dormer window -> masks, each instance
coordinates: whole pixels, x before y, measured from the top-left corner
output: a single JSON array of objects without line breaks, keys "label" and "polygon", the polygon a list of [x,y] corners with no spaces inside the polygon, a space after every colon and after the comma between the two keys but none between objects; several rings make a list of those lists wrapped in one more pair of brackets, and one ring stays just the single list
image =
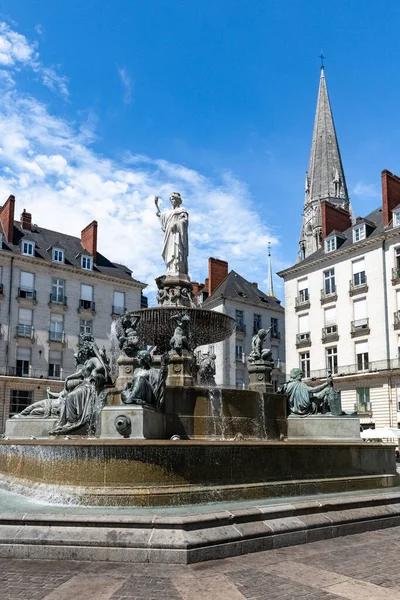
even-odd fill
[{"label": "dormer window", "polygon": [[64,263],[64,250],[58,248],[54,248],[52,252],[52,260],[55,262]]},{"label": "dormer window", "polygon": [[336,237],[330,237],[325,240],[325,252],[331,252],[337,249],[337,242]]},{"label": "dormer window", "polygon": [[23,255],[34,256],[35,246],[34,242],[28,241],[23,241],[22,244],[22,253]]},{"label": "dormer window", "polygon": [[81,258],[81,263],[82,269],[88,270],[92,270],[93,266],[92,257],[83,255]]},{"label": "dormer window", "polygon": [[393,211],[393,227],[399,227],[400,225],[400,208],[397,208],[397,209]]},{"label": "dormer window", "polygon": [[353,228],[353,242],[357,242],[366,238],[366,233],[365,224],[361,224]]}]

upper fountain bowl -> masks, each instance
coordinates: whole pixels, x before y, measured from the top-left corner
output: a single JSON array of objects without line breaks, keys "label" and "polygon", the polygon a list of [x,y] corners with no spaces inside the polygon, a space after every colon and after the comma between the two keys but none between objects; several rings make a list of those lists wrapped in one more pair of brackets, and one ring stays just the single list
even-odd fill
[{"label": "upper fountain bowl", "polygon": [[224,340],[230,337],[234,331],[236,326],[235,320],[224,314],[212,311],[197,308],[175,307],[163,307],[150,308],[137,311],[131,314],[140,314],[141,318],[138,327],[138,331],[142,347],[149,345],[157,347],[157,354],[167,352],[170,348],[170,340],[175,326],[171,318],[172,315],[185,313],[191,318],[188,327],[190,334],[190,344],[192,348],[204,345],[216,343]]}]

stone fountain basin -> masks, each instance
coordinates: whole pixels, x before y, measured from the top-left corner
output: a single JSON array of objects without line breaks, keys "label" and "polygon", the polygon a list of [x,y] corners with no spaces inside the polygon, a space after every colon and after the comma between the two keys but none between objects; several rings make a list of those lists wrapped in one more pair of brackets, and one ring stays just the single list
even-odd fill
[{"label": "stone fountain basin", "polygon": [[138,328],[139,335],[142,347],[145,347],[149,345],[157,347],[157,353],[164,353],[170,349],[170,341],[175,325],[171,320],[172,315],[185,313],[191,318],[188,327],[191,339],[190,341],[192,349],[202,345],[213,344],[224,340],[230,337],[235,330],[236,326],[235,320],[228,316],[221,313],[197,308],[175,307],[156,307],[136,311],[131,314],[140,314],[141,318]]}]

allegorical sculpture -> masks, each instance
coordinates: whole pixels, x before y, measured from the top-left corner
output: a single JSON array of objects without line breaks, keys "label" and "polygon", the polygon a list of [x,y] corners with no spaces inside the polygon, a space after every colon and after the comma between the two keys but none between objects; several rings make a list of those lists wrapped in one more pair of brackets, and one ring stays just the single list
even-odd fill
[{"label": "allegorical sculpture", "polygon": [[302,381],[304,375],[300,368],[293,368],[290,373],[290,380],[282,386],[280,391],[288,395],[288,400],[290,413],[299,416],[306,416],[319,413],[324,414],[330,413],[335,416],[344,415],[341,408],[340,397],[340,393],[334,389],[332,376],[329,374],[326,382],[318,386],[309,386]]},{"label": "allegorical sculpture", "polygon": [[274,364],[272,358],[272,351],[268,348],[264,348],[264,343],[272,328],[267,329],[269,330],[261,329],[252,337],[252,348],[248,358],[249,390],[258,391],[262,393],[268,393],[272,391],[271,374]]},{"label": "allegorical sculpture", "polygon": [[216,368],[215,362],[216,360],[216,355],[213,353],[206,353],[201,356],[200,361],[198,372],[199,384],[206,386],[215,386],[216,384],[215,380]]},{"label": "allegorical sculpture", "polygon": [[124,389],[121,393],[121,401],[125,404],[130,404],[147,405],[157,409],[161,409],[164,402],[164,393],[167,374],[167,366],[168,362],[166,354],[161,357],[161,366],[159,370],[155,369],[152,365],[152,357],[149,352],[142,350],[137,353],[137,358],[139,362],[139,367],[135,369],[131,382],[127,383]]},{"label": "allegorical sculpture", "polygon": [[172,336],[170,341],[171,353],[176,353],[181,357],[184,350],[191,352],[189,340],[189,331],[188,327],[190,320],[190,316],[185,313],[181,314],[176,314],[171,316],[171,322],[175,324],[173,336]]},{"label": "allegorical sculpture", "polygon": [[137,314],[124,314],[117,322],[117,331],[116,333],[120,349],[124,352],[127,357],[134,357],[139,349],[139,337],[137,329],[141,316]]},{"label": "allegorical sculpture", "polygon": [[[86,334],[83,338],[83,345],[78,354],[79,363],[75,372],[66,379],[65,388],[61,401],[59,420],[51,433],[55,435],[70,433],[79,430],[85,426],[89,427],[93,421],[95,411],[101,402],[101,395],[105,388],[106,384],[110,382],[110,375],[109,364],[104,352],[99,350],[92,336]],[[73,388],[69,383],[73,381]]]},{"label": "allegorical sculpture", "polygon": [[162,231],[164,232],[164,242],[162,254],[167,270],[166,275],[178,276],[181,274],[188,275],[188,256],[189,252],[188,235],[188,229],[189,215],[185,208],[182,207],[182,200],[179,193],[175,192],[170,195],[170,201],[173,207],[172,211],[165,212],[161,212],[158,205],[158,197],[154,198],[157,208],[157,216],[160,218]]},{"label": "allegorical sculpture", "polygon": [[54,393],[50,391],[50,387],[46,389],[47,397],[43,399],[33,403],[17,414],[13,415],[13,419],[24,417],[50,418],[59,416],[62,401],[67,392],[65,388],[59,393]]},{"label": "allegorical sculpture", "polygon": [[252,348],[251,352],[248,357],[248,362],[265,361],[272,362],[272,354],[270,349],[264,348],[264,343],[267,337],[271,330],[271,328],[267,329],[269,330],[261,329],[252,337]]}]

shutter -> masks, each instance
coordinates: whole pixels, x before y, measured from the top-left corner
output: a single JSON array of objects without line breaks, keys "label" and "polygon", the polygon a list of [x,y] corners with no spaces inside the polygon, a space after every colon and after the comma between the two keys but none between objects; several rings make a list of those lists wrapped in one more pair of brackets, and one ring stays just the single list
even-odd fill
[{"label": "shutter", "polygon": [[33,290],[34,288],[34,274],[26,272],[21,271],[20,276],[20,287],[27,290]]},{"label": "shutter", "polygon": [[63,315],[59,314],[51,314],[51,322],[56,323],[63,323]]},{"label": "shutter", "polygon": [[303,290],[308,289],[308,278],[304,278],[300,280],[298,280],[298,290],[299,292]]},{"label": "shutter", "polygon": [[49,354],[49,362],[50,364],[54,364],[61,365],[61,359],[62,355],[60,351],[50,351]]},{"label": "shutter", "polygon": [[20,308],[19,311],[19,324],[24,325],[31,325],[32,323],[32,317],[33,315],[32,310],[28,309],[24,309]]},{"label": "shutter", "polygon": [[355,346],[356,348],[356,355],[366,353],[368,353],[368,340],[363,340],[365,341],[356,342]]},{"label": "shutter", "polygon": [[31,353],[31,352],[30,348],[18,347],[17,350],[17,360],[21,360],[30,361]]},{"label": "shutter", "polygon": [[93,295],[93,286],[81,284],[81,299],[84,300],[88,301],[92,301]]},{"label": "shutter", "polygon": [[300,315],[299,318],[299,333],[302,333],[309,332],[309,315],[307,314],[303,315]]},{"label": "shutter", "polygon": [[336,307],[333,307],[325,309],[325,324],[326,326],[335,325],[336,323]]},{"label": "shutter", "polygon": [[400,311],[400,290],[396,290],[396,296],[397,306],[397,310]]},{"label": "shutter", "polygon": [[114,300],[113,305],[114,307],[125,308],[125,294],[122,292],[118,292],[114,291]]},{"label": "shutter", "polygon": [[366,299],[362,299],[354,301],[354,320],[356,321],[364,319],[368,318],[367,317],[367,304]]},{"label": "shutter", "polygon": [[362,258],[352,262],[352,265],[353,275],[360,273],[365,271],[365,263],[364,258]]}]

